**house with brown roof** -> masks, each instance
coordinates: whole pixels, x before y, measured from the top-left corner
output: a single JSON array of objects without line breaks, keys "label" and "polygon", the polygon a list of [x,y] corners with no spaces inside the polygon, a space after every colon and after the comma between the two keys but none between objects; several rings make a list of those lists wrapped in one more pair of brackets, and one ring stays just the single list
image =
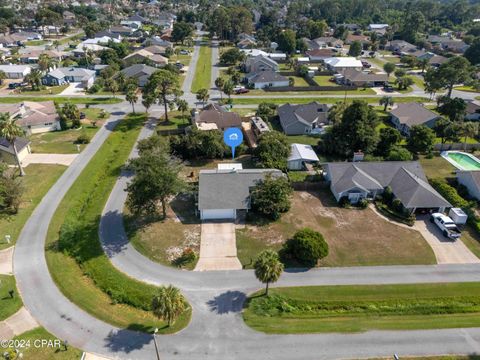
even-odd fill
[{"label": "house with brown roof", "polygon": [[350,45],[351,44],[355,41],[357,41],[361,43],[362,45],[365,44],[369,44],[370,42],[370,37],[365,35],[362,35],[348,34],[346,38],[345,43]]},{"label": "house with brown roof", "polygon": [[385,73],[377,73],[360,71],[356,69],[347,69],[343,71],[342,76],[337,77],[337,82],[350,86],[365,87],[383,86],[388,82],[389,76]]},{"label": "house with brown roof", "polygon": [[60,119],[53,101],[34,102],[27,101],[11,104],[0,104],[0,113],[9,113],[12,119],[16,119],[16,124],[20,126],[28,135],[33,134],[61,130]]},{"label": "house with brown roof", "polygon": [[140,49],[130,54],[123,58],[124,62],[128,64],[139,63],[144,63],[148,64],[149,62],[156,67],[160,67],[164,66],[168,64],[168,58],[165,57],[159,54],[155,54],[145,49]]},{"label": "house with brown roof", "polygon": [[243,120],[238,113],[228,111],[223,107],[219,105],[215,104],[208,104],[203,110],[199,111],[195,111],[193,115],[192,122],[197,129],[206,131],[211,130],[219,130],[223,131],[230,127],[236,127],[241,128]]},{"label": "house with brown roof", "polygon": [[315,61],[321,61],[334,56],[338,55],[338,51],[336,49],[330,48],[321,48],[317,49],[306,51],[306,55],[308,56],[310,61],[314,62]]},{"label": "house with brown roof", "polygon": [[415,102],[410,102],[408,103],[400,103],[394,109],[390,111],[391,121],[394,126],[405,136],[409,136],[411,127],[415,125],[423,125],[432,128],[440,117],[440,115],[426,108],[422,104]]}]

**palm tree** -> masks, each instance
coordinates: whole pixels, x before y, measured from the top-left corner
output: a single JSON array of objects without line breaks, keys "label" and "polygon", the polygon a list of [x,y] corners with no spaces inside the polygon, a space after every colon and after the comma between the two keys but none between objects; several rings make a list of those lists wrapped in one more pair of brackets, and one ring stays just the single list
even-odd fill
[{"label": "palm tree", "polygon": [[207,102],[209,98],[208,89],[202,88],[203,89],[199,89],[196,96],[197,100],[201,101],[203,103],[203,107],[205,107],[205,103]]},{"label": "palm tree", "polygon": [[135,108],[134,106],[135,104],[138,100],[137,90],[136,86],[129,86],[127,90],[126,96],[126,100],[132,105],[132,111],[135,115]]},{"label": "palm tree", "polygon": [[145,108],[147,114],[148,116],[148,111],[151,106],[155,103],[155,97],[150,94],[143,94],[142,99],[142,104]]},{"label": "palm tree", "polygon": [[24,176],[25,174],[20,161],[16,147],[15,143],[17,138],[24,135],[24,132],[22,128],[16,124],[16,119],[12,119],[9,113],[0,113],[0,137],[5,138],[9,142],[12,147],[14,151],[15,158],[20,172],[20,176]]},{"label": "palm tree", "polygon": [[157,295],[153,297],[152,304],[152,309],[154,314],[160,319],[164,320],[168,322],[168,326],[171,326],[175,321],[187,308],[187,303],[184,297],[181,293],[179,289],[171,285],[160,287]]},{"label": "palm tree", "polygon": [[226,81],[222,89],[225,94],[229,97],[229,101],[231,101],[231,94],[233,93],[234,85],[232,82],[233,81]]},{"label": "palm tree", "polygon": [[39,69],[33,69],[30,73],[25,76],[25,81],[31,86],[32,90],[37,90],[39,89],[41,85],[42,73]]},{"label": "palm tree", "polygon": [[265,250],[260,253],[257,257],[254,263],[254,269],[255,275],[259,281],[266,284],[265,296],[268,296],[269,284],[278,281],[279,278],[284,269],[284,265],[280,262],[279,258],[278,253],[272,250]]},{"label": "palm tree", "polygon": [[462,129],[462,134],[464,137],[464,151],[466,150],[466,146],[468,137],[473,138],[477,136],[479,131],[479,127],[478,123],[474,122],[465,122],[462,124],[461,131]]},{"label": "palm tree", "polygon": [[52,58],[47,54],[40,54],[38,61],[39,69],[44,72],[48,71],[54,66],[54,62]]},{"label": "palm tree", "polygon": [[220,92],[221,98],[223,101],[223,93],[222,89],[225,83],[225,80],[221,77],[219,77],[215,79],[215,85],[219,90]]},{"label": "palm tree", "polygon": [[379,100],[379,104],[384,106],[384,111],[386,111],[388,106],[393,106],[394,102],[393,98],[390,96],[384,96]]},{"label": "palm tree", "polygon": [[182,118],[185,118],[184,113],[188,111],[189,109],[188,103],[186,100],[182,99],[178,99],[176,102],[177,106],[177,108],[182,114]]}]

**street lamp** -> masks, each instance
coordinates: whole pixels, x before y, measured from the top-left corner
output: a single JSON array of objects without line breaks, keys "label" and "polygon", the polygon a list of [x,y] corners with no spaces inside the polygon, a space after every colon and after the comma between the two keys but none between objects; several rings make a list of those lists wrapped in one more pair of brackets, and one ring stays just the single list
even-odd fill
[{"label": "street lamp", "polygon": [[157,360],[160,360],[160,357],[158,347],[156,340],[156,335],[158,331],[158,328],[155,328],[153,336],[155,348],[156,352]]}]

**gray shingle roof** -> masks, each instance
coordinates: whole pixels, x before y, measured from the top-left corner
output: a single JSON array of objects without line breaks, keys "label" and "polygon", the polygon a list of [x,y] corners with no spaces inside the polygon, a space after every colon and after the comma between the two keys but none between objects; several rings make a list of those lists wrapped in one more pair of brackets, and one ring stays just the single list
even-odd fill
[{"label": "gray shingle roof", "polygon": [[[15,144],[17,152],[21,152],[24,148],[30,144],[30,141],[25,138],[19,137],[15,139]],[[12,154],[14,154],[14,150],[10,143],[4,138],[0,138],[0,150]]]},{"label": "gray shingle roof", "polygon": [[254,76],[249,79],[249,82],[254,83],[275,82],[279,82],[288,81],[288,78],[276,72],[270,71],[261,71],[257,73]]},{"label": "gray shingle roof", "polygon": [[250,205],[250,189],[256,185],[259,181],[264,179],[267,174],[271,174],[276,177],[282,176],[282,171],[274,169],[244,169],[235,171],[229,170],[201,170],[199,174],[199,188],[198,207],[200,210],[207,209],[249,209]]},{"label": "gray shingle roof", "polygon": [[391,162],[357,162],[327,163],[332,188],[335,192],[340,193],[356,188],[367,191],[372,190],[383,190],[385,187],[390,186],[394,194],[402,203],[407,208],[421,208],[452,207],[435,189],[429,185],[419,161],[393,161]]},{"label": "gray shingle roof", "polygon": [[312,124],[316,120],[320,117],[322,122],[326,121],[328,110],[328,106],[325,104],[321,104],[317,102],[312,102],[307,104],[293,105],[288,103],[283,105],[278,108],[278,113],[281,125],[285,132],[290,126],[300,122],[308,126]]},{"label": "gray shingle roof", "polygon": [[409,126],[425,124],[427,122],[434,119],[438,119],[439,115],[430,110],[426,108],[422,105],[416,102],[411,102],[409,103],[401,103],[394,109],[390,111],[390,114],[396,117],[400,120],[400,123],[405,124]]}]

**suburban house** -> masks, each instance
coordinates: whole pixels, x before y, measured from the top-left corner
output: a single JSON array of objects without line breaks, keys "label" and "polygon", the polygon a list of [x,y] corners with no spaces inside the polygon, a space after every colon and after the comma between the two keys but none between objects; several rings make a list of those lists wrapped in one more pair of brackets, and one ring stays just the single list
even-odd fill
[{"label": "suburban house", "polygon": [[319,159],[311,145],[301,144],[295,143],[291,145],[291,153],[287,160],[287,168],[290,170],[302,170],[311,164],[317,164],[319,161]]},{"label": "suburban house", "polygon": [[254,72],[246,75],[246,79],[249,86],[255,89],[260,89],[274,87],[289,87],[289,79],[277,72],[267,70],[265,71]]},{"label": "suburban house", "polygon": [[409,136],[410,128],[415,125],[424,125],[428,127],[433,128],[434,124],[440,117],[438,114],[424,107],[423,105],[416,102],[412,102],[408,103],[401,103],[397,105],[394,109],[390,111],[391,121],[394,126],[405,136]]},{"label": "suburban house", "polygon": [[156,45],[151,45],[149,46],[144,48],[144,50],[149,52],[155,55],[165,55],[167,51],[167,47]]},{"label": "suburban house", "polygon": [[244,33],[240,33],[242,34],[239,34],[237,38],[238,38],[237,47],[241,49],[253,48],[254,47],[257,45],[257,42],[254,36]]},{"label": "suburban house", "polygon": [[431,57],[428,62],[430,66],[435,67],[437,68],[448,60],[449,59],[445,57],[440,55],[435,55]]},{"label": "suburban house", "polygon": [[7,79],[21,79],[23,78],[31,72],[31,67],[27,65],[0,65],[0,71],[4,72],[6,76]]},{"label": "suburban house", "polygon": [[173,48],[173,43],[169,41],[161,39],[160,37],[156,36],[152,36],[143,41],[142,46],[147,47],[152,45],[156,45],[161,46],[167,48]]},{"label": "suburban house", "polygon": [[336,77],[337,81],[345,85],[351,86],[364,87],[368,87],[383,86],[388,83],[389,76],[385,73],[379,73],[365,72],[354,69],[347,69],[343,71],[342,76]]},{"label": "suburban house", "polygon": [[273,169],[238,169],[238,166],[231,169],[200,170],[199,177],[198,208],[201,220],[236,219],[238,211],[248,211],[251,207],[251,202],[250,193],[252,188],[269,174],[274,177],[279,177],[284,175],[281,171]]},{"label": "suburban house", "polygon": [[374,32],[379,35],[385,35],[389,26],[388,24],[369,24],[368,29],[368,31],[373,32]]},{"label": "suburban house", "polygon": [[173,29],[168,28],[163,30],[160,35],[160,38],[164,40],[171,41],[172,39],[172,37]]},{"label": "suburban house", "polygon": [[364,45],[370,44],[370,37],[365,35],[362,35],[348,34],[345,40],[345,43],[349,45],[356,41],[360,42],[363,46]]},{"label": "suburban house", "polygon": [[315,49],[306,51],[306,54],[311,62],[316,62],[324,60],[333,57],[337,55],[337,50],[332,48],[317,48],[319,49]]},{"label": "suburban house", "polygon": [[123,20],[122,19],[121,24],[132,28],[138,29],[141,28],[142,24],[145,23],[146,23],[146,19],[141,16],[137,14],[136,14],[132,16],[131,16],[125,20]]},{"label": "suburban house", "polygon": [[458,183],[463,185],[467,188],[469,195],[473,197],[478,200],[480,200],[480,171],[476,170],[468,171],[461,170],[457,170],[456,175]]},{"label": "suburban house", "polygon": [[109,30],[104,30],[97,32],[93,37],[93,38],[97,38],[108,37],[113,39],[122,40],[122,35],[119,33],[115,33]]},{"label": "suburban house", "polygon": [[143,87],[146,83],[151,74],[158,70],[157,68],[142,64],[135,64],[123,69],[120,71],[127,79],[132,78],[136,79],[139,87]]},{"label": "suburban house", "polygon": [[137,30],[134,28],[121,25],[123,26],[113,26],[109,28],[109,32],[114,36],[127,37],[132,36]]},{"label": "suburban house", "polygon": [[42,79],[42,84],[49,86],[63,85],[70,83],[80,83],[84,89],[87,89],[94,84],[96,74],[94,70],[87,69],[75,67],[61,67],[47,73]]},{"label": "suburban house", "polygon": [[357,24],[351,23],[342,23],[344,24],[339,24],[335,27],[337,28],[342,27],[349,31],[354,32],[361,30],[361,26]]},{"label": "suburban house", "polygon": [[456,40],[452,39],[450,40],[441,42],[440,45],[442,49],[446,51],[450,51],[456,53],[464,53],[469,47],[470,46],[461,40]]},{"label": "suburban house", "polygon": [[104,35],[106,36],[97,37],[89,39],[84,40],[81,44],[83,45],[86,44],[100,44],[107,45],[111,40],[111,42],[120,43],[121,41],[120,39],[112,35]]},{"label": "suburban house", "polygon": [[193,114],[192,123],[197,129],[206,131],[211,130],[220,130],[222,131],[230,127],[236,127],[241,128],[243,120],[238,113],[228,111],[223,107],[219,105],[215,104],[209,104],[203,110],[199,111],[195,111]]},{"label": "suburban house", "polygon": [[286,60],[286,56],[287,57],[285,53],[281,53],[275,52],[271,53],[258,49],[241,49],[241,51],[245,53],[246,56],[251,57],[255,57],[259,55],[263,55],[263,56],[271,59],[277,61],[282,61]]},{"label": "suburban house", "polygon": [[251,73],[263,71],[267,71],[267,70],[275,72],[279,70],[279,66],[277,62],[263,55],[259,55],[254,57],[248,57],[245,61],[244,68],[247,73]]},{"label": "suburban house", "polygon": [[337,201],[345,197],[352,203],[356,203],[362,199],[374,199],[377,195],[382,194],[386,187],[390,187],[394,196],[401,201],[404,208],[412,213],[418,210],[432,210],[442,212],[452,205],[441,196],[429,183],[419,162],[415,161],[388,161],[386,162],[349,162],[327,163],[324,169],[324,176],[330,184],[330,188]]},{"label": "suburban house", "polygon": [[467,101],[466,102],[466,114],[465,119],[468,120],[473,120],[477,121],[480,120],[480,100],[469,100]]},{"label": "suburban house", "polygon": [[155,54],[145,49],[140,49],[130,54],[122,59],[127,63],[144,63],[145,61],[150,62],[155,66],[158,67],[164,66],[168,64],[168,58],[165,57],[159,54]]},{"label": "suburban house", "polygon": [[308,134],[316,131],[315,130],[328,122],[328,106],[325,104],[321,104],[317,102],[310,102],[312,103],[295,105],[287,103],[278,107],[278,114],[280,123],[285,134],[290,135],[295,135]]},{"label": "suburban house", "polygon": [[322,37],[316,38],[312,40],[315,44],[317,44],[319,48],[325,48],[329,47],[342,48],[343,46],[343,41],[334,37],[328,36],[324,37]]},{"label": "suburban house", "polygon": [[76,18],[75,14],[69,11],[64,11],[62,14],[64,24],[67,25],[71,26],[75,24],[76,20]]},{"label": "suburban house", "polygon": [[169,12],[162,12],[155,17],[155,20],[152,21],[154,25],[160,26],[164,28],[173,28],[173,25],[177,18],[177,16]]},{"label": "suburban house", "polygon": [[19,61],[25,64],[38,63],[38,61],[40,57],[40,55],[44,54],[50,58],[58,62],[60,62],[63,58],[65,54],[65,53],[53,50],[31,50],[25,53],[19,54]]},{"label": "suburban house", "polygon": [[398,55],[408,55],[413,52],[417,50],[416,46],[406,41],[402,40],[393,40],[389,42],[387,49]]},{"label": "suburban house", "polygon": [[103,50],[105,50],[109,49],[108,47],[96,44],[79,44],[72,52],[75,57],[84,57],[85,51],[89,51],[95,53],[97,53]]},{"label": "suburban house", "polygon": [[363,65],[361,61],[356,59],[355,57],[331,57],[324,60],[324,63],[328,69],[334,72],[341,73],[347,69],[354,69],[360,71],[363,69]]},{"label": "suburban house", "polygon": [[28,135],[53,131],[61,130],[60,119],[53,101],[34,102],[28,101],[11,104],[0,104],[0,113],[9,113],[11,117],[17,120],[16,122]]},{"label": "suburban house", "polygon": [[[13,146],[4,138],[0,138],[0,161],[4,162],[11,165],[16,164],[15,152]],[[30,141],[27,139],[22,137],[18,137],[15,141],[15,148],[17,152],[20,162],[24,160],[27,155],[31,153],[30,145]]]}]

